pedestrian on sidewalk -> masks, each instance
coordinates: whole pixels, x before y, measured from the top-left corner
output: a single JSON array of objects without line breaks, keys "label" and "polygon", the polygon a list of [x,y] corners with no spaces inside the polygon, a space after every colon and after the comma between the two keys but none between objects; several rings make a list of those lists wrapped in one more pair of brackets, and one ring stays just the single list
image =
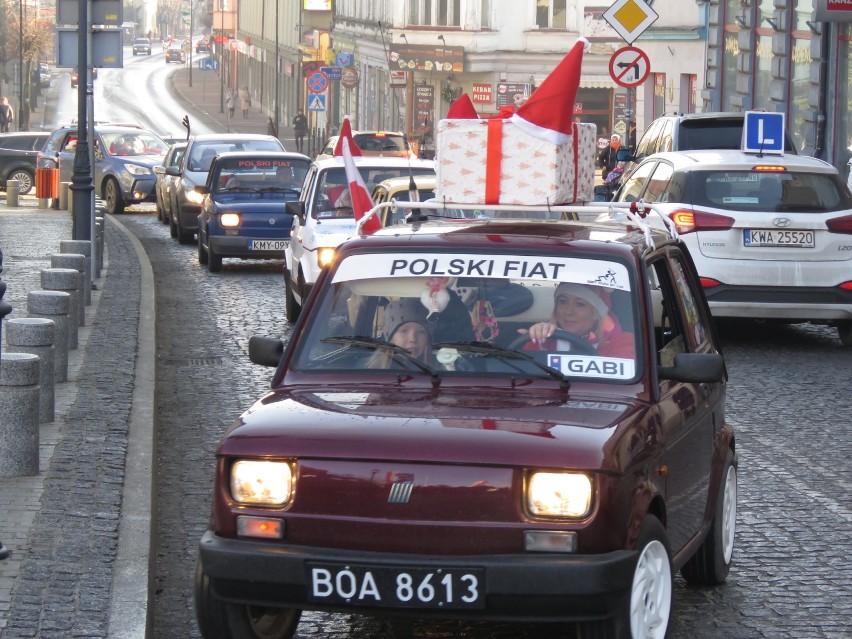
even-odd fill
[{"label": "pedestrian on sidewalk", "polygon": [[248,111],[251,105],[251,99],[249,91],[246,85],[239,91],[239,95],[241,103],[241,107],[244,119],[248,118]]},{"label": "pedestrian on sidewalk", "polygon": [[5,132],[9,132],[12,123],[14,119],[14,113],[12,107],[5,96],[0,99],[0,131]]},{"label": "pedestrian on sidewalk", "polygon": [[229,88],[228,93],[227,100],[227,104],[229,116],[228,115],[229,119],[233,119],[235,114],[236,102],[236,95],[233,88]]},{"label": "pedestrian on sidewalk", "polygon": [[304,152],[304,140],[307,130],[308,122],[303,110],[299,109],[296,116],[292,119],[292,124],[294,128],[295,139],[297,148],[297,152],[302,153]]}]

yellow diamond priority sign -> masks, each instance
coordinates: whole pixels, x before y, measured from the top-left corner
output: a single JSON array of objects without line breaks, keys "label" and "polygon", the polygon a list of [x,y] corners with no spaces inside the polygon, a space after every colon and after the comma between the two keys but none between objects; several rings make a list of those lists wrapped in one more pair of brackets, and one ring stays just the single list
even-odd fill
[{"label": "yellow diamond priority sign", "polygon": [[644,0],[616,0],[616,2],[605,11],[602,16],[628,44],[632,44],[659,16]]}]

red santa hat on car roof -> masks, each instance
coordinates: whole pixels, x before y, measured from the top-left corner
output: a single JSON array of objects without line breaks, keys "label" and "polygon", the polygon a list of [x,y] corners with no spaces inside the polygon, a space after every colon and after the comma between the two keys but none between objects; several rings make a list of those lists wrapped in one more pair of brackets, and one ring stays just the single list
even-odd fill
[{"label": "red santa hat on car roof", "polygon": [[479,119],[479,115],[474,106],[471,99],[467,93],[465,93],[453,102],[448,111],[446,117],[448,119]]},{"label": "red santa hat on car roof", "polygon": [[518,110],[510,118],[513,123],[528,134],[558,144],[566,143],[573,131],[573,114],[576,95],[580,80],[582,60],[584,49],[589,45],[589,41],[581,37],[564,58]]}]

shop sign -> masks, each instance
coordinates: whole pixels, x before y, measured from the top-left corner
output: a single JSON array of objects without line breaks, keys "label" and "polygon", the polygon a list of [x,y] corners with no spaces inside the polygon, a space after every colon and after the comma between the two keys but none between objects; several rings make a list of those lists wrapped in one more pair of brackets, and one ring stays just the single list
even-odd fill
[{"label": "shop sign", "polygon": [[341,71],[341,85],[346,88],[353,88],[358,85],[359,75],[357,68],[353,67],[347,67]]},{"label": "shop sign", "polygon": [[489,83],[474,83],[472,86],[472,102],[480,104],[490,104],[493,100],[493,85]]},{"label": "shop sign", "polygon": [[514,106],[522,102],[524,98],[530,97],[530,83],[500,83],[497,85],[496,106],[499,108],[510,105]]},{"label": "shop sign", "polygon": [[390,49],[390,64],[402,70],[421,71],[464,72],[464,48],[455,46],[442,46],[438,47],[398,44],[391,44]]}]

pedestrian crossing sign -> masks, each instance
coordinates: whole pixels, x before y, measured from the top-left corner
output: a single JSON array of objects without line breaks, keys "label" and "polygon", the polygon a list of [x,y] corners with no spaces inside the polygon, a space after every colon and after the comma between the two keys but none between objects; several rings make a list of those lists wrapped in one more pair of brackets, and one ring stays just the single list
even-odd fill
[{"label": "pedestrian crossing sign", "polygon": [[326,110],[326,95],[314,94],[309,97],[308,102],[308,111],[322,112]]}]

